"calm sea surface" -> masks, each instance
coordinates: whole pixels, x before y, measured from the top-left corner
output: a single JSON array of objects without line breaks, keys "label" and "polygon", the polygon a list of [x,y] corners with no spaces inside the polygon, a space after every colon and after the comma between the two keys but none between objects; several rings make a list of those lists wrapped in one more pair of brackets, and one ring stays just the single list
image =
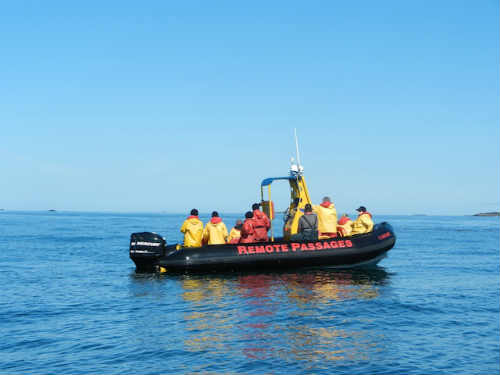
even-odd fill
[{"label": "calm sea surface", "polygon": [[[482,374],[500,373],[499,284],[499,219],[486,217],[375,216],[375,221],[390,221],[398,235],[396,246],[376,268],[369,270],[322,270],[192,275],[136,275],[128,253],[129,234],[138,231],[153,231],[166,236],[169,243],[180,241],[179,227],[185,215],[42,212],[17,212],[1,211],[0,216],[0,373],[73,374],[102,373],[161,373],[326,374],[337,373],[360,374],[372,373],[443,374],[459,373]],[[223,218],[230,228],[237,216],[227,215]]]}]

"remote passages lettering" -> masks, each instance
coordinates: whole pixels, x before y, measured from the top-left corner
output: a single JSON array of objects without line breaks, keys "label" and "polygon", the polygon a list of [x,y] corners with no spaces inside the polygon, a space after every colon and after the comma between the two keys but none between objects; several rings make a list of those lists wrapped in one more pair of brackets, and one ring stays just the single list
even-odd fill
[{"label": "remote passages lettering", "polygon": [[299,243],[293,242],[289,244],[249,245],[238,245],[237,247],[239,255],[268,254],[275,253],[299,252],[316,251],[339,248],[349,248],[353,246],[352,242],[349,240],[334,240],[334,241]]}]

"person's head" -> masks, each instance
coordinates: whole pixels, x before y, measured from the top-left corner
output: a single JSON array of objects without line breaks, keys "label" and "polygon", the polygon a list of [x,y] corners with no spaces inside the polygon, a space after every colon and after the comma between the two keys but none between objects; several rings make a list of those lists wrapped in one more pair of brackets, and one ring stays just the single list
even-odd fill
[{"label": "person's head", "polygon": [[350,216],[346,213],[345,213],[341,216],[344,217],[348,217]]},{"label": "person's head", "polygon": [[355,210],[359,212],[361,213],[366,212],[366,207],[362,206],[361,206]]},{"label": "person's head", "polygon": [[308,213],[312,212],[312,208],[311,204],[307,203],[304,208],[304,212],[307,213]]},{"label": "person's head", "polygon": [[330,197],[326,196],[324,198],[323,196],[322,202],[324,203],[326,202],[331,203]]},{"label": "person's head", "polygon": [[238,219],[237,221],[236,219],[235,228],[237,228],[238,229],[242,227],[243,223],[242,224],[242,220]]},{"label": "person's head", "polygon": [[254,203],[252,206],[252,210],[256,210],[259,209],[260,206],[259,203]]},{"label": "person's head", "polygon": [[199,214],[197,209],[192,209],[190,213],[192,216],[198,216],[198,214]]},{"label": "person's head", "polygon": [[245,213],[245,217],[246,219],[250,219],[253,218],[253,213],[250,211],[249,211]]},{"label": "person's head", "polygon": [[211,215],[213,217],[219,217],[219,215],[217,211],[213,211]]}]

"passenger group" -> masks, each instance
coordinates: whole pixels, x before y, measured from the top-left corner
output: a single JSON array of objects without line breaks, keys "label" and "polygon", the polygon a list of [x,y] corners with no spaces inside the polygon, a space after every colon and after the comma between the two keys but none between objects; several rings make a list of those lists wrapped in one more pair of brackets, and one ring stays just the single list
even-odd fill
[{"label": "passenger group", "polygon": [[[245,212],[245,221],[237,220],[234,226],[228,234],[227,228],[217,211],[213,211],[209,222],[204,226],[198,215],[198,209],[192,209],[189,216],[184,222],[180,230],[184,235],[184,247],[199,247],[205,244],[211,245],[231,243],[231,244],[242,243],[265,242],[269,240],[268,232],[272,224],[266,214],[259,209],[260,205],[256,202],[252,207],[252,211]],[[353,222],[346,213],[337,221],[337,212],[335,206],[328,197],[324,197],[321,204],[317,205],[306,204],[304,208],[304,214],[300,217],[298,225],[298,233],[292,236],[292,240],[312,240],[332,238],[339,236],[344,237],[371,232],[373,228],[372,216],[363,205],[356,209],[359,213],[358,217]]]}]

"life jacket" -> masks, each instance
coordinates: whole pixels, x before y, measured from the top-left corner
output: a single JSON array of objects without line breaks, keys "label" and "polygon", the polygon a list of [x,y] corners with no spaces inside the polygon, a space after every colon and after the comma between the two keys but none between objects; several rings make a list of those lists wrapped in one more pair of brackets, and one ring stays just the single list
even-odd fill
[{"label": "life jacket", "polygon": [[255,237],[254,239],[255,231],[253,225],[253,219],[245,219],[245,220],[242,227],[241,234],[240,243],[248,243],[255,242]]},{"label": "life jacket", "polygon": [[340,219],[339,218],[338,225],[342,225],[346,224],[348,221],[352,221],[351,220],[350,218],[346,216],[342,216]]},{"label": "life jacket", "polygon": [[261,211],[257,209],[253,211],[253,217],[252,219],[255,232],[254,238],[256,242],[261,241],[268,241],[268,236],[267,232],[270,227],[270,221],[265,213],[261,212]]},{"label": "life jacket", "polygon": [[190,215],[184,222],[180,230],[184,235],[184,247],[199,247],[202,245],[203,229],[203,223],[199,220],[198,216]]},{"label": "life jacket", "polygon": [[212,217],[209,223],[207,223],[203,232],[203,238],[207,244],[211,245],[218,244],[225,244],[228,235],[227,228],[220,217]]}]

